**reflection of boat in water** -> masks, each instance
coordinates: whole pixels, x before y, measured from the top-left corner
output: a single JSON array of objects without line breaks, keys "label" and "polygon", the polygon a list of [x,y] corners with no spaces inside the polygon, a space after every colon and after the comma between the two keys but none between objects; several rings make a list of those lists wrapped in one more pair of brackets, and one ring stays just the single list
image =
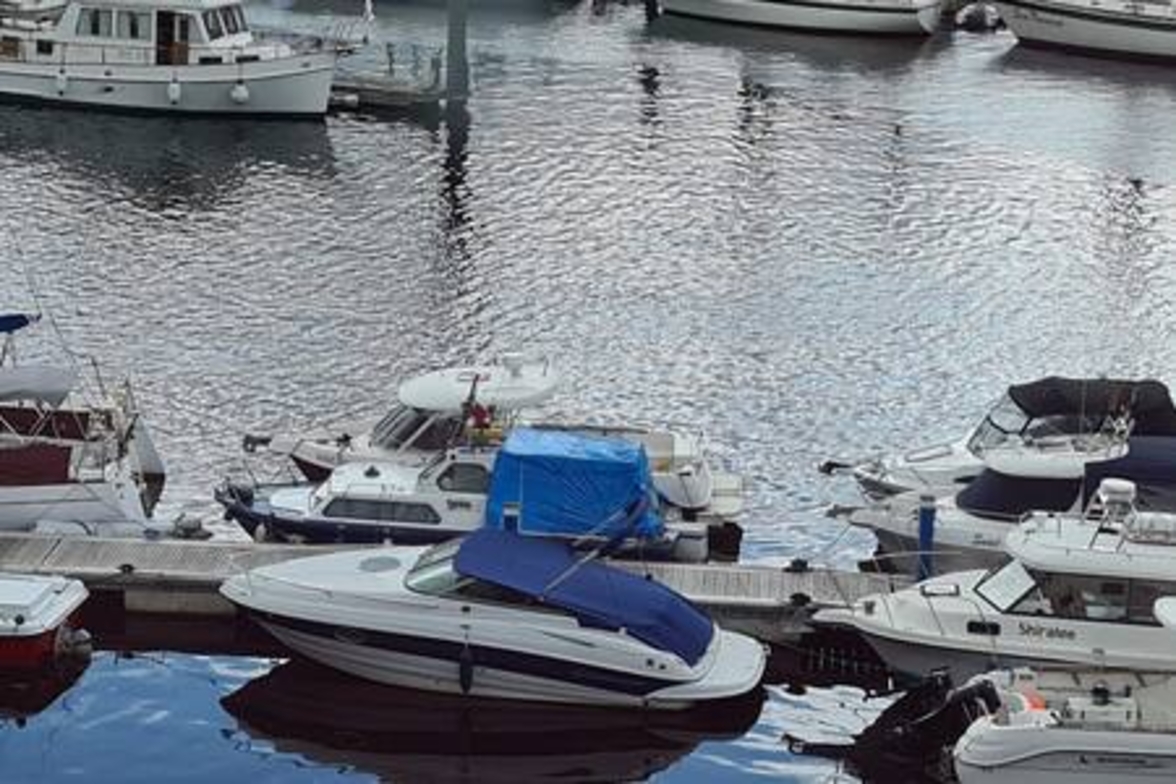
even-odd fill
[{"label": "reflection of boat in water", "polygon": [[328,178],[333,176],[334,155],[324,122],[272,122],[243,119],[141,117],[100,113],[69,112],[59,109],[0,105],[0,158],[46,166],[54,179],[69,175],[149,206],[165,206],[178,203],[199,207],[208,206],[245,183],[252,172],[280,168],[301,176]]},{"label": "reflection of boat in water", "polygon": [[223,706],[252,738],[269,740],[280,752],[298,754],[323,765],[347,765],[391,781],[444,781],[511,782],[555,780],[602,782],[642,780],[688,754],[702,741],[735,738],[745,733],[758,718],[764,694],[759,690],[737,701],[711,704],[700,710],[677,712],[638,712],[481,700],[417,692],[372,684],[297,659],[281,665],[221,700]]},{"label": "reflection of boat in water", "polygon": [[55,666],[39,670],[23,672],[0,672],[0,726],[23,726],[29,718],[46,710],[78,680],[87,667],[88,661],[80,658],[72,658]]}]

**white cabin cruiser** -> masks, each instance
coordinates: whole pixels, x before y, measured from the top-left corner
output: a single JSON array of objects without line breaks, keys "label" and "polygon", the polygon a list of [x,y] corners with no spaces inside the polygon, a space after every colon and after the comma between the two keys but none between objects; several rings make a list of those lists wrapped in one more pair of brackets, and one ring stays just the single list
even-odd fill
[{"label": "white cabin cruiser", "polygon": [[429,691],[494,698],[593,705],[677,709],[747,693],[758,686],[765,667],[766,653],[757,641],[721,629],[685,599],[661,585],[583,558],[561,542],[520,536],[504,531],[481,530],[463,539],[427,549],[396,547],[341,552],[257,568],[226,580],[220,591],[294,651],[328,666],[381,683]]},{"label": "white cabin cruiser", "polygon": [[259,40],[250,30],[241,4],[227,0],[11,0],[0,4],[0,97],[90,108],[177,113],[294,116],[322,116],[326,111],[338,51],[318,40],[296,49],[288,42]]},{"label": "white cabin cruiser", "polygon": [[727,22],[836,33],[886,35],[926,35],[937,29],[942,7],[941,0],[812,0],[662,0],[663,9],[669,13]]},{"label": "white cabin cruiser", "polygon": [[1176,412],[1165,384],[1152,380],[1077,379],[1052,376],[1010,387],[970,435],[957,441],[918,448],[905,453],[853,462],[826,460],[820,467],[825,474],[849,470],[867,497],[876,500],[909,491],[940,493],[966,485],[985,468],[1000,460],[1012,474],[1023,460],[1034,463],[1037,471],[1048,462],[1056,463],[1058,472],[1066,471],[1076,462],[1113,459],[1129,436],[1176,436]]},{"label": "white cabin cruiser", "polygon": [[649,558],[701,562],[709,557],[709,522],[682,519],[673,508],[657,509],[647,459],[641,446],[622,440],[587,437],[580,434],[516,427],[500,448],[464,447],[437,452],[428,463],[342,463],[323,482],[265,486],[227,483],[216,490],[216,498],[225,508],[225,518],[236,520],[253,538],[312,543],[349,542],[412,544],[435,544],[487,525],[531,535],[554,536],[578,540],[581,544]]},{"label": "white cabin cruiser", "polygon": [[128,385],[96,403],[72,402],[80,378],[75,370],[47,366],[16,364],[14,334],[37,319],[25,314],[0,315],[0,333],[7,335],[0,349],[0,530],[28,530],[50,523],[86,528],[111,523],[145,524],[164,484],[164,468]]},{"label": "white cabin cruiser", "polygon": [[1132,58],[1169,60],[1176,57],[1176,19],[1168,2],[1139,3],[1128,0],[998,0],[994,3],[1001,18],[1023,44]]},{"label": "white cabin cruiser", "polygon": [[1123,480],[1103,479],[1097,499],[1085,517],[1037,513],[1009,533],[1005,544],[1010,561],[999,568],[944,575],[888,595],[876,594],[855,602],[851,608],[819,611],[816,622],[849,626],[859,631],[891,668],[918,677],[948,664],[955,682],[993,667],[1063,665],[1076,668],[1101,667],[1176,672],[1176,651],[1170,631],[1159,626],[1152,609],[1157,597],[1176,596],[1176,515],[1135,510],[1135,486]]},{"label": "white cabin cruiser", "polygon": [[953,759],[956,776],[962,784],[1069,784],[1076,780],[1093,784],[1123,784],[1169,780],[1176,776],[1176,682],[1171,674],[1095,670],[1071,671],[1015,669],[990,672],[973,680],[993,682],[1001,701],[997,709],[980,714],[955,743]]},{"label": "white cabin cruiser", "polygon": [[1004,451],[986,454],[987,467],[955,494],[936,497],[909,492],[859,507],[835,509],[836,516],[855,526],[870,529],[878,539],[876,562],[883,570],[925,575],[994,566],[1006,560],[1003,545],[1010,528],[1034,512],[1081,513],[1105,477],[1122,477],[1138,484],[1137,505],[1151,510],[1176,511],[1176,438],[1165,436],[1132,436],[1107,453],[1082,451],[1034,452],[1013,456]]},{"label": "white cabin cruiser", "polygon": [[373,426],[363,425],[336,433],[293,437],[246,436],[244,446],[248,453],[263,445],[269,452],[288,456],[307,480],[323,481],[338,464],[382,462],[421,463],[431,460],[440,451],[456,445],[493,446],[501,443],[512,428],[523,423],[529,427],[624,439],[643,446],[650,459],[655,487],[666,501],[686,511],[733,518],[743,510],[743,490],[740,478],[711,471],[702,434],[630,426],[527,420],[522,413],[551,399],[559,383],[559,376],[548,362],[526,362],[517,354],[507,354],[500,363],[445,368],[408,379],[399,386],[397,404]]}]

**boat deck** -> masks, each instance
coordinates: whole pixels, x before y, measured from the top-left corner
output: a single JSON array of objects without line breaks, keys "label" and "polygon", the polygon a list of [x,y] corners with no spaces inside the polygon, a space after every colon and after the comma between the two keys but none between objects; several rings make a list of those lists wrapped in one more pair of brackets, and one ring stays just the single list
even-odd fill
[{"label": "boat deck", "polygon": [[[316,546],[207,541],[121,539],[0,532],[0,571],[63,575],[80,579],[93,591],[120,594],[126,612],[205,616],[233,616],[236,610],[218,594],[219,585],[227,577],[256,566],[342,549],[347,546]],[[724,626],[776,644],[796,639],[808,631],[807,621],[818,608],[843,606],[869,593],[894,590],[908,583],[899,577],[819,569],[798,572],[762,565],[615,562],[619,566],[663,582],[707,610]]]}]

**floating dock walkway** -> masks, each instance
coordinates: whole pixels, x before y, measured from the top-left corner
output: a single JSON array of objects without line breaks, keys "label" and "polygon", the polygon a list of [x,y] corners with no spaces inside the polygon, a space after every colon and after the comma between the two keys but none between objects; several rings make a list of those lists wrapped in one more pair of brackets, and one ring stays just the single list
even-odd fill
[{"label": "floating dock walkway", "polygon": [[[249,568],[346,548],[339,546],[280,545],[245,542],[133,539],[5,533],[0,534],[0,571],[64,575],[82,580],[93,593],[113,594],[127,613],[165,614],[173,616],[234,617],[235,608],[217,592],[222,580]],[[791,570],[773,566],[734,564],[639,563],[617,561],[616,565],[661,581],[709,611],[724,626],[773,643],[793,642],[809,630],[807,621],[818,608],[845,605],[869,593],[894,590],[909,583],[902,577],[821,569]]]}]

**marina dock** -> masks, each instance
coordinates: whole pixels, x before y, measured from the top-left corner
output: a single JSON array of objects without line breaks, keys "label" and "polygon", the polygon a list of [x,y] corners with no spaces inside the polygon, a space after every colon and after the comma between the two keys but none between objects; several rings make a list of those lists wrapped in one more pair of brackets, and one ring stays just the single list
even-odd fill
[{"label": "marina dock", "polygon": [[[82,580],[93,593],[119,597],[126,613],[205,617],[233,617],[236,609],[217,592],[223,579],[250,568],[342,549],[346,546],[319,546],[264,544],[247,542],[129,539],[8,533],[0,534],[0,570],[19,573],[68,576]],[[796,639],[808,631],[807,620],[817,609],[845,605],[869,593],[894,590],[907,584],[903,577],[819,569],[792,571],[772,566],[727,564],[643,563],[617,561],[616,565],[661,581],[709,611],[725,627],[749,634],[767,642],[780,643]]]}]

